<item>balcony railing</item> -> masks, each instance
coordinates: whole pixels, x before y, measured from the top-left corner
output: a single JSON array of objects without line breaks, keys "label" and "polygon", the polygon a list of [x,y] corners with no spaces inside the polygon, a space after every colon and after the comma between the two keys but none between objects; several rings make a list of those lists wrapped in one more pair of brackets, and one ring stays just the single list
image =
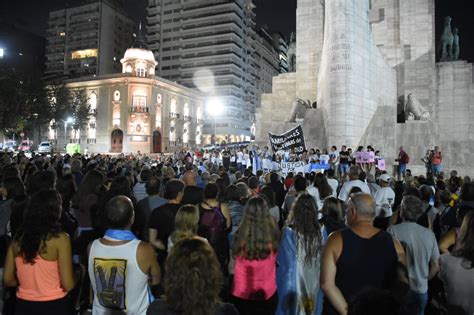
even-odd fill
[{"label": "balcony railing", "polygon": [[147,107],[141,107],[133,106],[129,108],[130,112],[141,113],[147,113],[149,112],[149,108]]},{"label": "balcony railing", "polygon": [[170,118],[173,119],[179,119],[180,115],[179,113],[175,113],[171,112],[169,115]]}]

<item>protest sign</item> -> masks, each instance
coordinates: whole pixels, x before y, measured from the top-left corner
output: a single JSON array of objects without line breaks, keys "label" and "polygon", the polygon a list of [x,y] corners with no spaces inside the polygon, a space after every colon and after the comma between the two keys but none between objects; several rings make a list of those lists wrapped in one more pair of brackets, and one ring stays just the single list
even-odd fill
[{"label": "protest sign", "polygon": [[377,168],[382,171],[385,171],[386,169],[385,159],[378,159],[377,164]]},{"label": "protest sign", "polygon": [[269,133],[270,142],[273,152],[281,151],[290,151],[292,148],[296,154],[299,154],[306,150],[304,137],[302,127],[298,126],[282,134],[278,135],[273,134]]},{"label": "protest sign", "polygon": [[299,162],[281,162],[280,165],[281,172],[284,174],[288,174],[288,173],[292,172],[295,174],[299,173],[300,172],[304,174],[307,170],[307,168],[308,168],[306,163],[301,161],[297,161]]}]

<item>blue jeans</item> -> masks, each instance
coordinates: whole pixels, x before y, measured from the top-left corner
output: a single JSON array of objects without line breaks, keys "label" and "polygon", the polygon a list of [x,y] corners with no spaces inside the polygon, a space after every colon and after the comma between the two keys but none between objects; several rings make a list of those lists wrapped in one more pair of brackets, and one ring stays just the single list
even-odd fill
[{"label": "blue jeans", "polygon": [[398,171],[399,169],[399,173],[400,175],[404,175],[406,171],[407,165],[408,164],[404,164],[400,163],[399,166]]},{"label": "blue jeans", "polygon": [[428,300],[428,292],[424,292],[426,293],[419,293],[417,294],[419,303],[419,307],[420,307],[418,314],[420,315],[424,315],[424,313]]},{"label": "blue jeans", "polygon": [[344,174],[344,175],[348,174],[349,170],[349,164],[339,164],[339,167],[341,175]]},{"label": "blue jeans", "polygon": [[439,174],[442,170],[442,165],[440,164],[433,164],[432,167],[432,173],[435,174]]}]

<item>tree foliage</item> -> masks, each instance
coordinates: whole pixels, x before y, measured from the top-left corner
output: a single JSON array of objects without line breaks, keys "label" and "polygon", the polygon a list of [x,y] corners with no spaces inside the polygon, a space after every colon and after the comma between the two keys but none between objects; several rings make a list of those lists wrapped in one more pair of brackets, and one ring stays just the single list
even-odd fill
[{"label": "tree foliage", "polygon": [[4,66],[0,68],[0,130],[13,132],[41,130],[41,126],[45,126],[54,120],[56,129],[60,127],[69,117],[73,118],[72,129],[77,130],[82,129],[87,123],[91,114],[89,102],[85,89],[76,89],[72,90],[66,87],[65,83],[45,85],[41,80],[36,80],[23,77],[19,75],[11,68]]},{"label": "tree foliage", "polygon": [[74,121],[72,125],[74,130],[79,130],[86,126],[89,120],[90,114],[91,116],[90,109],[89,99],[85,90],[85,89],[72,90],[71,94],[72,98],[71,103],[71,108],[70,108]]}]

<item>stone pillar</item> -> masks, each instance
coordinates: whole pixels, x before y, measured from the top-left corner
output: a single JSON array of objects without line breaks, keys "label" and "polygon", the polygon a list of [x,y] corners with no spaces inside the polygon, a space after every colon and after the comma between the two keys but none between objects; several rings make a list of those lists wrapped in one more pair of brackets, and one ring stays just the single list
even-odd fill
[{"label": "stone pillar", "polygon": [[[326,0],[325,8],[324,43],[318,81],[318,103],[324,112],[328,141],[328,145],[348,145],[354,147],[359,144],[376,111],[379,106],[396,106],[396,76],[394,71],[385,61],[373,39],[368,17],[369,0]],[[397,117],[393,117],[395,123]]]},{"label": "stone pillar", "polygon": [[317,94],[316,90],[317,82],[317,78],[321,56],[323,41],[324,0],[298,0],[296,14],[296,70],[297,74],[296,85],[296,96],[303,99],[308,99],[315,102]]}]

